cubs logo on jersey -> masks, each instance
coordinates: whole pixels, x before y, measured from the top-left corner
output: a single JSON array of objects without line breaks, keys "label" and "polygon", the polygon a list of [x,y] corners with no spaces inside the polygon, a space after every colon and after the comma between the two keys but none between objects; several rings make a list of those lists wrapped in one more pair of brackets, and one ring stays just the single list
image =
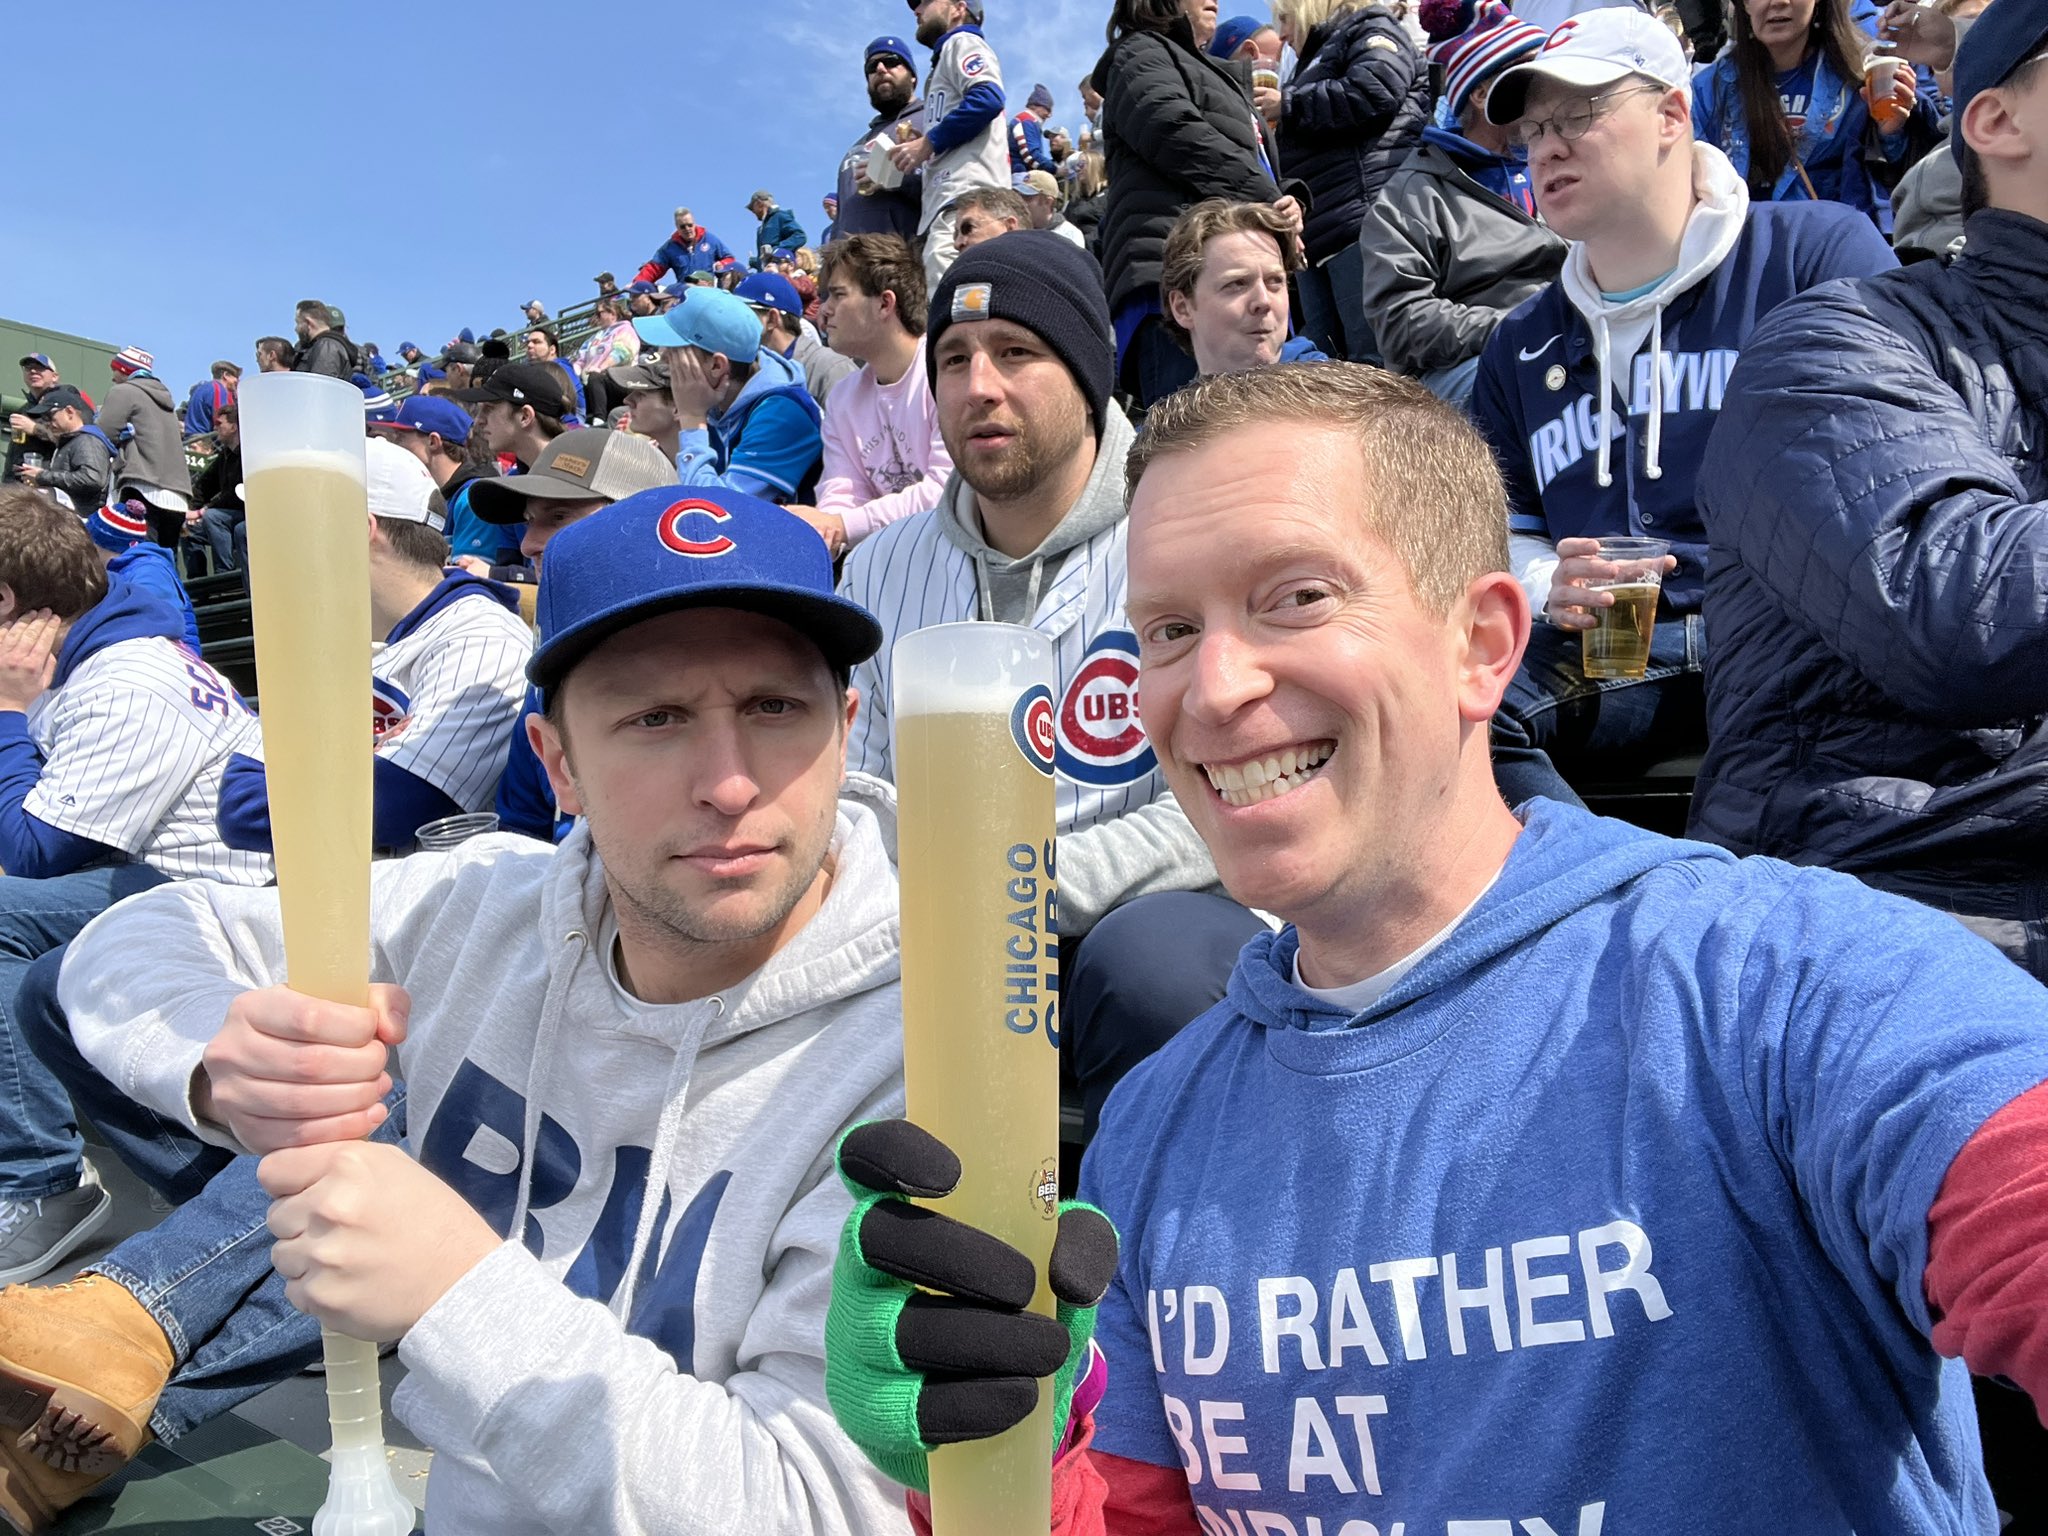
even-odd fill
[{"label": "cubs logo on jersey", "polygon": [[411,702],[405,692],[381,678],[372,676],[372,748],[396,739],[410,721],[412,710]]},{"label": "cubs logo on jersey", "polygon": [[1135,634],[1125,630],[1106,631],[1093,641],[1067,686],[1056,717],[1056,761],[1059,773],[1078,782],[1101,787],[1131,784],[1155,770],[1156,759],[1140,723],[1137,709],[1138,649]]}]

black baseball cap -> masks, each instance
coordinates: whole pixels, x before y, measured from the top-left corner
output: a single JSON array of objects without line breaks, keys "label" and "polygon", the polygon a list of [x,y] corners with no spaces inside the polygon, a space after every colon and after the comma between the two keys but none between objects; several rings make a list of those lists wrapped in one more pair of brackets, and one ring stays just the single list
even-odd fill
[{"label": "black baseball cap", "polygon": [[72,385],[60,383],[50,389],[26,408],[22,413],[32,418],[46,418],[57,410],[68,406],[79,410],[88,421],[92,420],[93,412],[78,389]]},{"label": "black baseball cap", "polygon": [[573,407],[565,373],[556,363],[508,362],[497,368],[477,386],[448,393],[447,398],[466,404],[497,402],[531,406],[539,413],[559,418],[570,413]]}]

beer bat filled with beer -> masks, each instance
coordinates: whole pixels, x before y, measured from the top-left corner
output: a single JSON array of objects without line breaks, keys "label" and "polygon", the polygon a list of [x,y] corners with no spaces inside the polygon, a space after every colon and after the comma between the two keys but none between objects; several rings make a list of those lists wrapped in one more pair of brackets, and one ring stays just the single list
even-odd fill
[{"label": "beer bat filled with beer", "polygon": [[[942,1202],[945,1213],[991,1233],[1030,1257],[1041,1277],[1033,1309],[1052,1316],[1053,1299],[1044,1279],[1058,1218],[1058,957],[1055,924],[1053,646],[1045,636],[1016,625],[974,623],[935,626],[903,637],[893,649],[893,757],[898,798],[907,1116],[957,1152],[963,1169],[959,1187]],[[942,1447],[929,1454],[934,1536],[1044,1536],[1050,1520],[1052,1401],[1047,1392],[1030,1418],[994,1439]]]},{"label": "beer bat filled with beer", "polygon": [[[310,374],[266,374],[246,381],[239,392],[252,612],[258,660],[260,712],[288,985],[301,994],[359,1007],[368,1005],[372,804],[370,614],[363,395],[347,382]],[[413,1507],[391,1478],[383,1442],[376,1345],[322,1333],[333,1452],[328,1494],[315,1518],[314,1536],[404,1536],[415,1526]]]}]

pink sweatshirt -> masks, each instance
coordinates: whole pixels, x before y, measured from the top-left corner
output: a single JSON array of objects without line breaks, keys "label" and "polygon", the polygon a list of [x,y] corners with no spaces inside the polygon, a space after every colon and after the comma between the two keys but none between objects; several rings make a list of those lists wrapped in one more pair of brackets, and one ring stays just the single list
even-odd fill
[{"label": "pink sweatshirt", "polygon": [[920,340],[912,365],[895,384],[880,386],[867,365],[833,389],[824,419],[822,476],[816,495],[816,508],[838,514],[844,521],[849,545],[856,544],[891,522],[935,506],[954,467],[940,436],[934,402],[927,382],[924,341]]}]

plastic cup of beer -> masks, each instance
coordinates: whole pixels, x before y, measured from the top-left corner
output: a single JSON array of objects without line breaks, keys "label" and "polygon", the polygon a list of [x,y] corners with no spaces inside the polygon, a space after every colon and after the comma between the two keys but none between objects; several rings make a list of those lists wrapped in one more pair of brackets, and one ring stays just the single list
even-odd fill
[{"label": "plastic cup of beer", "polygon": [[[1034,630],[994,622],[929,627],[905,636],[893,649],[893,735],[898,804],[905,1078],[908,1115],[959,1154],[961,1183],[937,1208],[997,1236],[1029,1257],[1042,1278],[1033,1308],[1050,1316],[1054,1303],[1043,1278],[1058,1223],[1058,959],[1055,843],[1056,666],[1051,641]],[[1051,1393],[1022,1424],[992,1439],[938,1448],[929,1459],[932,1526],[938,1536],[1044,1536],[1051,1512]]]},{"label": "plastic cup of beer", "polygon": [[499,817],[495,812],[462,813],[420,825],[415,834],[415,844],[420,851],[445,851],[453,849],[472,838],[496,832],[499,827]]},{"label": "plastic cup of beer", "polygon": [[1252,72],[1252,83],[1255,88],[1263,88],[1277,91],[1280,87],[1280,77],[1277,70],[1265,67],[1255,67]]},{"label": "plastic cup of beer", "polygon": [[1872,119],[1882,133],[1894,133],[1907,121],[1911,107],[1910,97],[1903,101],[1896,71],[1908,61],[1894,55],[1872,55],[1865,65],[1864,96]]},{"label": "plastic cup of beer", "polygon": [[1671,550],[1668,541],[1638,537],[1599,538],[1596,558],[1615,567],[1611,573],[1586,583],[1588,589],[1611,593],[1613,605],[1590,609],[1597,625],[1583,632],[1582,670],[1590,680],[1643,678],[1647,670],[1662,579],[1663,561]]}]

